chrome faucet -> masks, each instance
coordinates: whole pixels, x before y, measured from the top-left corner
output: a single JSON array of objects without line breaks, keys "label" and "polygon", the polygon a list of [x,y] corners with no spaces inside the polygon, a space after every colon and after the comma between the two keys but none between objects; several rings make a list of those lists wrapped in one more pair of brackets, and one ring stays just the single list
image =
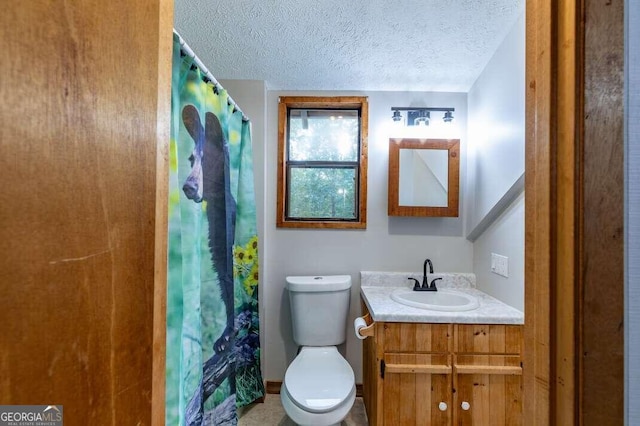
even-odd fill
[{"label": "chrome faucet", "polygon": [[430,259],[425,259],[423,266],[423,277],[421,286],[417,279],[413,278],[409,278],[409,280],[413,280],[415,283],[413,289],[415,291],[438,291],[435,283],[438,280],[442,280],[442,278],[434,278],[429,285],[427,270],[427,265],[429,265],[429,273],[432,274],[434,273],[433,269],[433,265]]}]

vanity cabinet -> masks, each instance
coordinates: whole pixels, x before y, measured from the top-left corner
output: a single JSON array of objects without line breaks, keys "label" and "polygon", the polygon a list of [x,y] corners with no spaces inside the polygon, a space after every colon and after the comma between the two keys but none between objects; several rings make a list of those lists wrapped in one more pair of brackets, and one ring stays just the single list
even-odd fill
[{"label": "vanity cabinet", "polygon": [[370,425],[476,425],[522,425],[522,325],[437,324],[375,322],[374,327],[374,336],[363,340],[363,390],[365,404]]}]

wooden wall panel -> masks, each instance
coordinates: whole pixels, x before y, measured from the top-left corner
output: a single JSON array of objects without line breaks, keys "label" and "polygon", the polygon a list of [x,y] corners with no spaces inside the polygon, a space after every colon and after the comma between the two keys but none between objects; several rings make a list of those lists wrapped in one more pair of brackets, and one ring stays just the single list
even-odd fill
[{"label": "wooden wall panel", "polygon": [[[165,351],[162,342],[154,349],[154,338],[162,339],[164,319],[156,313],[154,334],[154,304],[163,304],[163,288],[156,292],[154,278],[163,276],[163,260],[155,261],[156,228],[164,225],[156,221],[157,167],[162,167],[169,121],[158,119],[168,110],[170,53],[163,52],[160,37],[170,37],[172,2],[139,0],[73,0],[64,2],[29,1],[4,3],[0,21],[0,37],[4,59],[0,63],[1,122],[0,161],[0,245],[2,296],[0,300],[0,399],[3,404],[63,404],[66,425],[105,424],[152,424],[153,354]],[[155,405],[160,410],[164,390],[155,388]]]},{"label": "wooden wall panel", "polygon": [[576,242],[578,231],[577,211],[578,175],[579,165],[576,161],[576,154],[579,141],[576,129],[579,122],[580,93],[575,90],[581,84],[577,51],[580,42],[578,21],[579,9],[574,0],[560,0],[556,8],[557,20],[555,40],[558,53],[555,74],[556,105],[554,153],[556,157],[554,168],[556,186],[551,191],[555,209],[553,223],[555,229],[553,253],[554,259],[554,282],[551,286],[554,323],[551,333],[551,346],[555,352],[552,356],[552,380],[556,387],[552,389],[552,406],[556,411],[555,420],[556,424],[574,424],[576,420],[576,338],[577,277],[576,266],[579,254]]},{"label": "wooden wall panel", "polygon": [[169,197],[169,152],[171,108],[172,57],[173,49],[173,33],[169,31],[173,23],[174,4],[173,0],[158,0],[159,4],[158,37],[158,47],[157,111],[156,116],[157,132],[155,221],[154,302],[152,369],[152,411],[151,424],[156,425],[164,424],[165,420],[166,392],[166,327],[167,289],[168,233],[168,216],[167,201]]},{"label": "wooden wall panel", "polygon": [[524,334],[525,340],[524,395],[524,422],[528,425],[547,425],[550,421],[550,391],[551,387],[550,332],[552,325],[550,288],[552,284],[551,216],[553,211],[551,203],[552,137],[552,71],[551,67],[553,54],[552,25],[556,18],[551,0],[532,0],[526,2],[526,86],[525,163],[525,318]]},{"label": "wooden wall panel", "polygon": [[582,155],[583,160],[581,218],[583,230],[580,269],[581,275],[581,347],[580,374],[581,422],[586,425],[623,424],[624,380],[624,349],[623,345],[624,287],[624,153],[623,121],[624,117],[624,0],[601,1],[585,0],[584,5],[584,111]]},{"label": "wooden wall panel", "polygon": [[623,385],[622,299],[623,277],[623,155],[622,119],[624,2],[620,0],[605,1],[533,0],[527,3],[527,117],[526,180],[525,323],[524,410],[526,424],[618,424],[622,422]]}]

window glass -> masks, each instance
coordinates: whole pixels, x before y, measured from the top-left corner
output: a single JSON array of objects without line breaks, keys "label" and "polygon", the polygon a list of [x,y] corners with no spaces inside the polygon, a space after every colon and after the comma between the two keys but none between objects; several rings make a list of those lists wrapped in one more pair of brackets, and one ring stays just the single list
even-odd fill
[{"label": "window glass", "polygon": [[359,136],[359,118],[357,110],[325,110],[291,109],[289,113],[289,160],[296,161],[358,161]]},{"label": "window glass", "polygon": [[356,219],[355,197],[356,179],[356,168],[309,168],[291,167],[290,172],[290,179],[288,217],[297,218]]}]

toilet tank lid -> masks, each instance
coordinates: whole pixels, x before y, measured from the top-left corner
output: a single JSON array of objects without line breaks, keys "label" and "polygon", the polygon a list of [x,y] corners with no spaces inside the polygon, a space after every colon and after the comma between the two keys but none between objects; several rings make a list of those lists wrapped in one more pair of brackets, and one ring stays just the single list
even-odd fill
[{"label": "toilet tank lid", "polygon": [[294,292],[323,292],[345,290],[351,288],[351,276],[347,275],[335,275],[333,276],[292,276],[286,277],[286,281],[288,290]]}]

